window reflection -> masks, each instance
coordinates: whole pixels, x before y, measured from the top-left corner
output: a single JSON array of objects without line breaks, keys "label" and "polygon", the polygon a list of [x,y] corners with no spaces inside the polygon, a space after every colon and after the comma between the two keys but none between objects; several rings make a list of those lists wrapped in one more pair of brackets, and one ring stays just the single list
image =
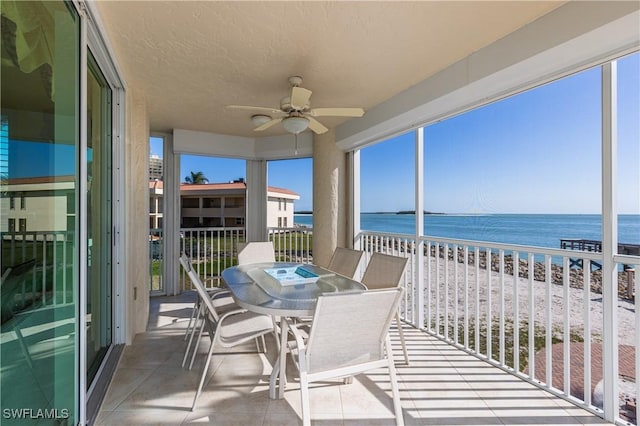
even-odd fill
[{"label": "window reflection", "polygon": [[78,335],[76,327],[77,295],[77,227],[76,223],[79,83],[79,17],[61,1],[34,2],[2,1],[2,44],[1,87],[2,110],[0,116],[1,232],[2,298],[0,401],[2,410],[49,410],[47,417],[38,419],[40,424],[77,423],[77,367]]}]

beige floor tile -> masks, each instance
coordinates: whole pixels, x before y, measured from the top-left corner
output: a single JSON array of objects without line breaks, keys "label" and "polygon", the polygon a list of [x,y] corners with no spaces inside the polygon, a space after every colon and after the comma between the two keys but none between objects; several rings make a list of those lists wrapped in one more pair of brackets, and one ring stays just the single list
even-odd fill
[{"label": "beige floor tile", "polygon": [[[196,411],[189,411],[209,345],[209,339],[206,335],[198,345],[195,364],[191,371],[181,368],[185,345],[184,335],[195,296],[190,292],[187,296],[152,298],[149,331],[137,335],[132,346],[127,347],[96,424],[188,424],[192,423],[226,425],[301,425],[301,410],[299,386],[295,369],[288,360],[288,383],[284,400],[269,400],[267,382],[277,355],[275,338],[267,336],[267,354],[257,354],[255,343],[249,342],[237,348],[216,348]],[[404,418],[407,425],[577,424],[607,423],[596,416],[427,334],[404,325],[411,364],[404,365],[399,337],[396,328],[392,327],[392,341]],[[346,385],[337,380],[312,385],[310,392],[311,416],[313,425],[364,425],[369,426],[395,424],[389,379],[385,368],[357,376],[352,384]]]},{"label": "beige floor tile", "polygon": [[118,407],[119,410],[151,409],[164,407],[179,410],[187,410],[191,408],[192,402],[196,390],[198,375],[194,372],[190,372],[186,370],[176,368],[172,369],[168,369],[157,370],[124,399]]},{"label": "beige floor tile", "polygon": [[262,425],[264,420],[264,414],[257,414],[254,412],[214,412],[203,410],[197,410],[189,414],[188,414],[183,424],[210,424],[218,426],[243,426]]},{"label": "beige floor tile", "polygon": [[111,425],[115,426],[132,425],[148,425],[153,424],[157,425],[161,424],[166,425],[178,425],[182,423],[189,412],[182,410],[177,410],[157,408],[157,409],[118,410],[110,412],[105,416],[100,418],[100,423],[96,422],[96,426],[104,426]]},{"label": "beige floor tile", "polygon": [[102,409],[108,411],[115,410],[119,404],[141,384],[156,370],[154,369],[128,368],[120,368],[116,373],[111,383],[102,405]]},{"label": "beige floor tile", "polygon": [[[366,376],[360,375],[350,384],[344,384],[339,386],[343,412],[346,419],[348,414],[352,416],[357,415],[370,415],[375,413],[383,418],[387,415],[393,416],[394,411],[393,406],[393,402],[390,390],[388,392],[381,388],[375,383],[368,380]],[[388,383],[390,389],[390,383]]]}]

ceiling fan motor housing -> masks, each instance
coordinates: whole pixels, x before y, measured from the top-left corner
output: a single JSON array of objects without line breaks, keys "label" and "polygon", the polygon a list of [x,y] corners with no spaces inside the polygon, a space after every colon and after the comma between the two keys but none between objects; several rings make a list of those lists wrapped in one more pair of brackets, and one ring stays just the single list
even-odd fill
[{"label": "ceiling fan motor housing", "polygon": [[280,109],[284,112],[288,113],[297,112],[305,112],[309,111],[310,107],[310,103],[308,101],[304,106],[304,108],[300,109],[296,109],[291,106],[291,100],[290,96],[286,96],[281,99],[280,104]]}]

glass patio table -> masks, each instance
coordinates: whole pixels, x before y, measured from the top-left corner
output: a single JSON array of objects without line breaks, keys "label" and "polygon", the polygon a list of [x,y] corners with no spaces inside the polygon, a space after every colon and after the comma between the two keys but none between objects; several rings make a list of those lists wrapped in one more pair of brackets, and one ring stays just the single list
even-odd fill
[{"label": "glass patio table", "polygon": [[[223,280],[238,305],[245,309],[258,313],[266,314],[274,317],[309,317],[313,316],[318,296],[324,293],[362,291],[367,289],[362,283],[335,273],[315,265],[307,264],[282,262],[239,265],[225,269],[222,273]],[[284,368],[286,351],[281,349],[286,345],[286,330],[282,330],[285,335],[281,335],[280,354],[271,374],[269,395],[271,399],[276,399],[276,383],[280,370]],[[282,399],[282,390],[277,397]],[[280,389],[284,389],[284,383],[281,383]]]},{"label": "glass patio table", "polygon": [[222,272],[222,277],[238,305],[250,311],[276,316],[299,317],[312,316],[318,296],[324,293],[367,290],[365,286],[359,282],[315,265],[285,262],[272,262],[241,265],[228,268]]}]

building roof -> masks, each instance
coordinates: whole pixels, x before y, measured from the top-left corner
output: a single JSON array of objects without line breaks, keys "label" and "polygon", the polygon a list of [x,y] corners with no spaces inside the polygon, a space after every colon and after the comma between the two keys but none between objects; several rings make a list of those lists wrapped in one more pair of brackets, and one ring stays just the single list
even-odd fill
[{"label": "building roof", "polygon": [[16,185],[39,184],[49,183],[64,182],[75,182],[75,175],[60,175],[58,176],[46,176],[34,177],[14,178],[10,178],[6,180],[6,185]]},{"label": "building roof", "polygon": [[[180,188],[181,192],[211,191],[234,190],[246,190],[246,182],[226,182],[224,183],[191,184],[181,183]],[[299,197],[299,194],[289,189],[271,186],[267,186],[268,193],[287,195],[297,197]],[[163,189],[163,181],[158,180],[149,182],[149,189]]]}]

